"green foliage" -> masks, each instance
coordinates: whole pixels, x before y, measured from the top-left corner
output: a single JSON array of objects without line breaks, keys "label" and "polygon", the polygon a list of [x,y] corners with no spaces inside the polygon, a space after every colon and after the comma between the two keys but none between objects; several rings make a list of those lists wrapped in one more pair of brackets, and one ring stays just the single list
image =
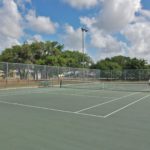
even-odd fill
[{"label": "green foliage", "polygon": [[146,69],[146,64],[147,64],[145,60],[141,59],[133,58],[134,59],[130,59],[126,64],[126,68],[129,69]]},{"label": "green foliage", "polygon": [[123,56],[116,56],[111,58],[107,58],[103,60],[98,61],[95,65],[91,58],[86,54],[81,53],[78,51],[76,51],[64,50],[64,45],[62,45],[55,41],[48,41],[46,42],[35,42],[31,44],[26,44],[13,46],[12,48],[8,48],[4,50],[0,56],[0,61],[6,62],[19,63],[37,64],[42,65],[60,66],[71,67],[75,67],[80,68],[84,66],[85,68],[89,68],[91,66],[92,69],[111,70],[133,69],[150,69],[150,65],[148,65],[146,61],[143,59],[132,58]]},{"label": "green foliage", "polygon": [[48,42],[37,42],[30,44],[24,44],[21,46],[14,46],[11,48],[5,49],[0,56],[0,61],[6,62],[21,63],[35,64],[44,65],[58,66],[75,67],[82,67],[83,65],[83,59],[85,63],[84,67],[88,67],[90,66],[88,65],[93,63],[90,57],[77,51],[72,51],[66,50],[68,51],[63,51],[64,47],[64,45],[62,45],[55,41],[54,42],[50,41],[46,41]]},{"label": "green foliage", "polygon": [[110,58],[106,58],[105,60],[101,60],[99,61],[95,64],[90,67],[92,68],[104,70],[114,70],[129,69],[145,69],[150,67],[148,66],[146,61],[143,59],[132,58],[123,56],[117,56]]},{"label": "green foliage", "polygon": [[130,57],[127,57],[119,55],[120,56],[115,56],[111,58],[111,61],[116,63],[120,65],[123,70],[125,68],[127,63],[130,59]]},{"label": "green foliage", "polygon": [[102,61],[98,61],[95,65],[94,68],[92,65],[92,69],[93,68],[104,70],[108,70],[121,69],[121,67],[117,62],[113,62],[108,60],[100,60]]},{"label": "green foliage", "polygon": [[72,51],[66,50],[68,51],[64,51],[62,54],[62,57],[66,59],[66,64],[67,62],[66,66],[75,67],[83,67],[83,61],[85,62],[84,65],[84,67],[87,67],[85,68],[89,67],[90,64],[93,64],[93,62],[91,58],[87,55],[79,52],[80,51]]}]

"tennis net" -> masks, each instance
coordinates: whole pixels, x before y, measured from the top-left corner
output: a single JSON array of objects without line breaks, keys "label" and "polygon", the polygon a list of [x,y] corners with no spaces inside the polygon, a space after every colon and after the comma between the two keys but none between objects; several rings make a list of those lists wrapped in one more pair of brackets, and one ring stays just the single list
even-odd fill
[{"label": "tennis net", "polygon": [[67,88],[82,89],[99,90],[107,90],[126,91],[133,92],[131,91],[136,92],[150,92],[150,86],[148,82],[147,81],[143,82],[135,81],[137,82],[133,81],[99,81],[101,80],[94,81],[78,80],[63,80],[62,83],[61,87],[63,88]]}]

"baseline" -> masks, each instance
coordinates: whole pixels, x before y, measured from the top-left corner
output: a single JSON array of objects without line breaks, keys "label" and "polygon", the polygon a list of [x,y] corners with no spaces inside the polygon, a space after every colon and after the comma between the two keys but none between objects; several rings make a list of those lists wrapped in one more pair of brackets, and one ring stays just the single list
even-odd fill
[{"label": "baseline", "polygon": [[50,89],[52,90],[47,89],[41,90],[37,88],[35,92],[34,90],[32,91],[33,90],[28,91],[30,90],[26,91],[21,91],[17,92],[19,91],[8,92],[0,94],[0,99],[1,97],[10,96],[19,96],[29,94],[43,94],[48,93],[53,94],[50,92],[57,92],[60,90],[56,89],[58,90],[54,89]]},{"label": "baseline", "polygon": [[[58,95],[58,93],[53,93],[57,91],[55,90],[51,90],[49,91],[40,91],[28,92],[30,91],[26,92],[24,92],[16,93],[18,92],[14,93],[16,92],[12,93],[14,92],[5,93],[0,95],[0,99],[1,97],[14,96],[20,96],[30,94],[47,94]],[[59,93],[59,95],[70,96],[84,97],[95,98],[107,98],[105,99],[109,98],[112,98],[113,97],[100,96],[92,96],[88,95],[76,94],[67,94]],[[113,99],[114,98],[115,98],[114,96]]]}]

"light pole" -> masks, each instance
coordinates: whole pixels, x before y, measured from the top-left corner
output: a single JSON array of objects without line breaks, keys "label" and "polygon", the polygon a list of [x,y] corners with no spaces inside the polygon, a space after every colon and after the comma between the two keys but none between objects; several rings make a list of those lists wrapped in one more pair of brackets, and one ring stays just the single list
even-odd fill
[{"label": "light pole", "polygon": [[82,48],[83,58],[82,62],[83,60],[82,64],[83,62],[83,69],[84,67],[84,51],[85,43],[84,36],[84,32],[88,32],[88,30],[84,27],[81,28],[82,34]]},{"label": "light pole", "polygon": [[84,49],[85,43],[84,36],[84,32],[88,32],[88,30],[84,27],[81,28],[82,34],[82,50],[83,56],[82,61],[83,65],[82,76],[83,80],[85,76],[84,73],[84,63],[85,65],[84,58]]}]

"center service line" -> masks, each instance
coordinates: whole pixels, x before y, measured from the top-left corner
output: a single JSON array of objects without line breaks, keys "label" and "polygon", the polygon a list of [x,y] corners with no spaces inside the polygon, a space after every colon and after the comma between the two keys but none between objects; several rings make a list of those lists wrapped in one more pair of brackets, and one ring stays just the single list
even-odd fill
[{"label": "center service line", "polygon": [[150,96],[150,95],[146,95],[148,96],[145,96],[131,103],[130,103],[127,105],[123,107],[112,112],[104,116],[104,118],[106,118],[124,109],[142,100],[145,99]]},{"label": "center service line", "polygon": [[90,114],[82,113],[78,113],[70,111],[63,110],[50,108],[38,106],[30,105],[23,104],[17,103],[13,103],[4,101],[0,101],[0,103],[11,105],[23,107],[32,108],[36,109],[47,110],[52,111],[65,113],[77,115],[84,116],[93,117],[100,118],[104,118],[104,116]]},{"label": "center service line", "polygon": [[86,110],[87,110],[100,106],[113,102],[121,99],[129,96],[134,95],[140,92],[134,92],[136,93],[132,93],[118,98],[116,98],[112,100],[106,102],[100,103],[96,105],[94,105],[90,107],[85,108],[78,111],[75,112],[78,113],[85,111]]}]

